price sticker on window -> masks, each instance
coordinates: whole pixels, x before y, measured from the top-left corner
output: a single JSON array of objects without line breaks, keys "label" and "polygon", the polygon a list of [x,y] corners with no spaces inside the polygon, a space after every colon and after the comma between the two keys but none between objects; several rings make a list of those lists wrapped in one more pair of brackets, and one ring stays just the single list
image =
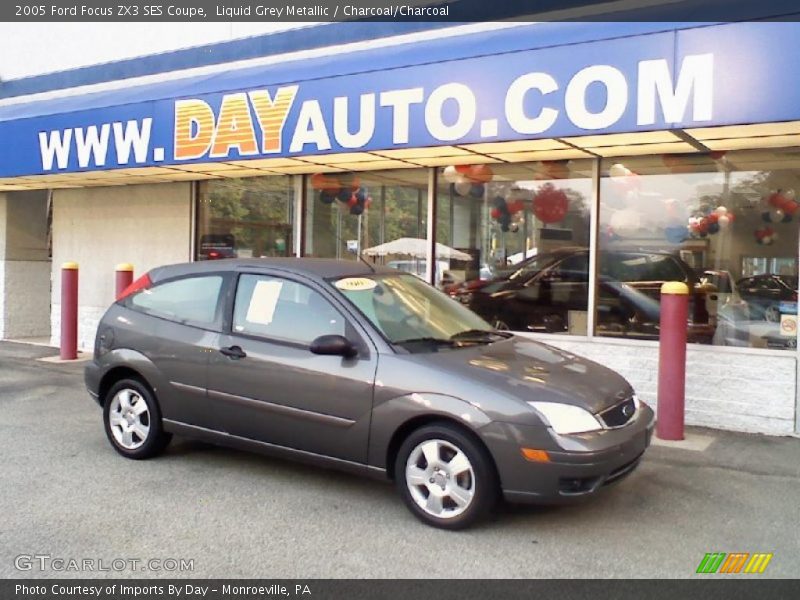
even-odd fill
[{"label": "price sticker on window", "polygon": [[345,291],[365,291],[373,289],[378,285],[374,280],[367,278],[352,277],[350,278],[344,278],[336,281],[335,286],[339,289]]}]

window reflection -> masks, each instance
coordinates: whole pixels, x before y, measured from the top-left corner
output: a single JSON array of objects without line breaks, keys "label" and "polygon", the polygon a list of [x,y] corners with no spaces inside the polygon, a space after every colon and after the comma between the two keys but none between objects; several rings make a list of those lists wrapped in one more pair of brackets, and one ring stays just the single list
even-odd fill
[{"label": "window reflection", "polygon": [[[800,159],[790,150],[653,156],[605,160],[602,165],[597,323],[597,334],[656,339],[660,285],[665,281],[685,281],[690,289],[689,338],[691,342],[754,347],[796,348],[798,220],[800,213],[794,191],[800,184]],[[607,286],[623,286],[638,293],[635,297],[628,290],[612,302],[604,292]],[[640,293],[657,303],[639,306]]]},{"label": "window reflection", "polygon": [[437,194],[437,240],[458,252],[468,255],[470,259],[448,259],[446,271],[435,280],[441,288],[497,327],[523,331],[586,334],[588,295],[588,258],[592,163],[586,160],[571,160],[497,165],[453,166],[441,169]]},{"label": "window reflection", "polygon": [[200,182],[198,195],[196,260],[208,260],[243,257],[288,256],[293,254],[293,205],[294,199],[292,178],[280,176],[239,179],[220,179]]}]

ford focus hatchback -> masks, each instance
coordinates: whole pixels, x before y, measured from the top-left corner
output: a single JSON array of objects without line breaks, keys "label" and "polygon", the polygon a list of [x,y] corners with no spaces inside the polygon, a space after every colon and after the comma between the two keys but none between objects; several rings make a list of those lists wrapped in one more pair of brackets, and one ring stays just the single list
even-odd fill
[{"label": "ford focus hatchback", "polygon": [[260,451],[394,481],[410,511],[429,525],[452,529],[465,527],[490,511],[499,496],[514,502],[559,503],[590,496],[636,469],[649,442],[655,417],[622,377],[600,365],[509,332],[497,331],[469,310],[411,274],[373,268],[365,263],[317,259],[236,259],[159,267],[136,281],[106,313],[98,328],[93,360],[84,372],[88,390],[101,406],[106,434],[113,448],[126,458],[145,459],[161,453],[174,433],[239,448]]}]

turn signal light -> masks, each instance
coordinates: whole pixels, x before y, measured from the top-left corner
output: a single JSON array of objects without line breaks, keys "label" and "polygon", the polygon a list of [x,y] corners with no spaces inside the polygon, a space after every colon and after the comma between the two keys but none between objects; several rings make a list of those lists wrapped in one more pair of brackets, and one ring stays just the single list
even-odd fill
[{"label": "turn signal light", "polygon": [[550,462],[550,458],[547,452],[543,450],[527,448],[521,448],[521,452],[524,458],[529,461],[534,462]]}]

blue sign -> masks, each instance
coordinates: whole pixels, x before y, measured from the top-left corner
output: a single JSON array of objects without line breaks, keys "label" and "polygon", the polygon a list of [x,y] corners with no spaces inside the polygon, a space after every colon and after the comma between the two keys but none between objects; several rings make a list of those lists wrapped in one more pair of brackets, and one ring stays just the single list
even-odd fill
[{"label": "blue sign", "polygon": [[800,119],[800,67],[790,51],[800,37],[800,23],[748,23],[710,26],[405,67],[375,73],[330,77],[308,74],[300,81],[269,83],[269,67],[248,70],[246,80],[238,79],[236,89],[192,95],[191,85],[179,97],[135,102],[136,89],[129,100],[116,106],[0,121],[0,177],[46,174],[258,158],[276,158],[340,152],[373,151],[419,147],[794,120]]}]

